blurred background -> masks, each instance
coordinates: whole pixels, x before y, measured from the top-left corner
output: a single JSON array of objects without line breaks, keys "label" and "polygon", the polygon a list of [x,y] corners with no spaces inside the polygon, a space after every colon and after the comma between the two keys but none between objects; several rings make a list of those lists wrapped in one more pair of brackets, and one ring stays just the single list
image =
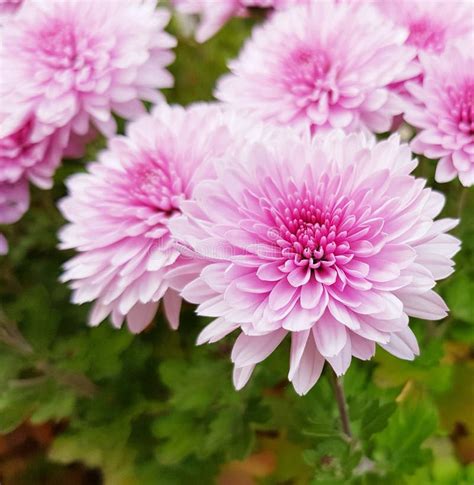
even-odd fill
[{"label": "blurred background", "polygon": [[[57,249],[57,231],[64,223],[54,203],[65,195],[64,179],[82,169],[104,145],[104,140],[95,141],[82,161],[66,161],[56,175],[53,191],[32,190],[32,207],[20,222],[2,229],[10,243],[10,255],[0,258],[0,481],[1,485],[44,484],[174,485],[216,483],[226,485],[327,483],[444,484],[474,484],[474,351],[474,194],[456,181],[438,187],[434,181],[434,162],[422,158],[416,174],[428,178],[428,183],[448,196],[444,216],[462,218],[454,233],[463,240],[463,248],[456,258],[457,272],[438,287],[451,309],[450,317],[440,322],[412,322],[420,342],[421,356],[414,362],[404,362],[379,349],[372,362],[355,361],[343,379],[355,438],[349,442],[341,435],[337,409],[327,375],[304,397],[298,397],[287,381],[288,349],[283,346],[258,367],[247,388],[237,393],[231,384],[230,344],[233,338],[213,346],[195,347],[195,338],[206,322],[194,316],[192,306],[184,307],[179,334],[170,330],[161,317],[141,335],[133,336],[125,329],[116,331],[106,322],[93,330],[85,325],[88,307],[71,305],[69,288],[57,282],[62,263],[72,255]],[[176,87],[165,91],[168,101],[185,105],[195,101],[210,100],[216,79],[226,71],[226,61],[236,56],[257,18],[234,19],[206,44],[198,44],[184,34],[186,30],[175,18],[168,30],[178,38],[177,58],[171,69]]]}]

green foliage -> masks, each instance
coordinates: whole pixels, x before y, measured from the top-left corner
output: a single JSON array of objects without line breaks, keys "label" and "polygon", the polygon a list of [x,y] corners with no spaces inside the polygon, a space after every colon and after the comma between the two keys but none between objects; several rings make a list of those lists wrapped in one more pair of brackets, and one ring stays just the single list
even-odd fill
[{"label": "green foliage", "polygon": [[[88,146],[87,154],[82,161],[66,161],[57,174],[53,191],[33,190],[31,209],[19,223],[1,228],[12,246],[8,257],[0,259],[0,434],[11,432],[27,419],[31,424],[54,423],[59,431],[43,456],[32,461],[24,477],[39,476],[46,465],[80,463],[100,470],[105,483],[113,485],[151,485],[212,484],[225,471],[241,474],[242,481],[250,479],[263,484],[405,484],[464,485],[474,483],[473,455],[472,373],[474,333],[474,199],[472,190],[461,189],[458,182],[440,185],[433,182],[434,162],[421,158],[418,174],[447,196],[446,216],[462,218],[456,234],[463,240],[463,249],[455,260],[460,270],[439,286],[453,312],[441,323],[415,321],[412,325],[420,341],[421,356],[413,362],[404,362],[379,349],[373,362],[354,362],[344,379],[352,437],[344,435],[327,370],[309,395],[300,398],[287,383],[288,349],[286,343],[258,368],[244,391],[236,392],[231,384],[230,341],[201,348],[194,345],[197,334],[205,323],[195,316],[192,307],[185,306],[179,333],[170,331],[160,314],[154,327],[136,337],[125,330],[114,330],[107,322],[96,328],[86,327],[88,307],[69,304],[70,290],[58,282],[61,266],[70,254],[58,251],[56,234],[64,222],[55,204],[66,192],[64,181],[71,174],[82,170],[105,144],[101,138]],[[175,64],[171,67],[177,84],[165,93],[170,102],[183,104],[211,99],[216,79],[225,72],[227,60],[234,58],[256,19],[235,19],[211,41],[200,46],[183,34],[176,18],[171,27],[180,40]]]}]

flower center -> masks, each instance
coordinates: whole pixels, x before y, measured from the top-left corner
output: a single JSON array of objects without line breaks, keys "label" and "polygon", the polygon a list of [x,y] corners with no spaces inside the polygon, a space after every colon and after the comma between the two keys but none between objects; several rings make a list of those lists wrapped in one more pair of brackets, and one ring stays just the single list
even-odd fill
[{"label": "flower center", "polygon": [[444,31],[428,22],[426,19],[415,21],[409,25],[409,36],[407,40],[407,43],[420,49],[438,53],[444,49],[445,45],[445,38]]},{"label": "flower center", "polygon": [[159,156],[152,158],[148,155],[142,155],[139,163],[127,170],[127,182],[130,194],[135,201],[170,215],[178,210],[180,200],[184,193],[183,187],[180,176],[171,164],[167,163],[165,159]]},{"label": "flower center", "polygon": [[71,25],[62,23],[57,23],[52,26],[48,26],[48,28],[42,32],[40,37],[41,41],[40,47],[43,55],[43,60],[55,67],[69,68],[73,65],[77,55],[76,37]]},{"label": "flower center", "polygon": [[324,51],[302,47],[293,52],[289,59],[287,59],[285,69],[285,81],[292,92],[299,96],[308,96],[315,100],[319,98],[322,92],[330,90],[327,77],[330,70],[331,64],[327,55]]},{"label": "flower center", "polygon": [[338,244],[338,228],[341,218],[342,208],[331,210],[322,207],[317,201],[311,202],[309,198],[304,200],[297,199],[291,208],[285,208],[282,215],[276,219],[280,222],[279,235],[276,242],[281,249],[282,256],[298,266],[308,266],[315,270],[327,268],[336,264],[336,254],[342,254],[349,250],[349,243]]},{"label": "flower center", "polygon": [[462,89],[458,89],[451,87],[447,88],[448,95],[451,105],[451,113],[459,127],[460,131],[468,135],[474,136],[474,81],[464,86]]}]

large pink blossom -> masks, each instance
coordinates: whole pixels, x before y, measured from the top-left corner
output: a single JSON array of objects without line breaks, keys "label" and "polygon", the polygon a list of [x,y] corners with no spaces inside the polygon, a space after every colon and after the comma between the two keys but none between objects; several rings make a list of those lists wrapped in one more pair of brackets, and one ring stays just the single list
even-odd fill
[{"label": "large pink blossom", "polygon": [[414,102],[407,108],[405,115],[407,122],[418,128],[419,132],[411,143],[412,150],[433,159],[440,159],[436,172],[436,181],[447,182],[458,176],[463,185],[470,186],[474,184],[474,54],[463,46],[459,47],[453,45],[441,56],[421,55],[421,61],[425,75],[422,85],[415,83],[407,83],[407,88],[414,98]]},{"label": "large pink blossom", "polygon": [[416,50],[403,45],[409,33],[406,29],[394,27],[382,17],[375,7],[365,3],[337,4],[330,1],[313,3],[310,7],[297,7],[278,13],[264,25],[256,29],[237,60],[229,64],[232,74],[226,76],[219,82],[216,95],[221,100],[243,109],[263,120],[283,125],[291,125],[301,130],[311,127],[312,131],[333,128],[343,128],[348,131],[366,127],[375,132],[383,132],[389,130],[394,115],[401,113],[402,107],[397,96],[389,87],[391,83],[404,80],[417,73],[412,61]]},{"label": "large pink blossom", "polygon": [[34,113],[38,123],[44,124],[51,132],[69,125],[74,133],[81,135],[88,133],[90,121],[108,137],[115,132],[115,123],[112,112],[124,117],[135,117],[145,111],[140,100],[158,101],[162,98],[157,89],[171,86],[172,78],[165,68],[174,58],[170,49],[176,41],[163,30],[169,19],[169,12],[156,8],[156,0],[109,0],[105,1],[87,0],[31,0],[3,27],[0,54],[2,73],[0,83],[0,111],[7,116],[6,123],[12,125],[12,119],[26,118]]},{"label": "large pink blossom", "polygon": [[307,4],[312,0],[172,0],[177,10],[185,14],[200,15],[200,23],[195,34],[197,42],[204,42],[213,36],[231,17],[238,16],[244,16],[248,13],[248,9],[253,7],[282,9],[294,5],[303,4]]},{"label": "large pink blossom", "polygon": [[62,281],[70,281],[74,303],[95,302],[89,320],[91,325],[97,325],[110,313],[113,325],[121,326],[125,316],[131,332],[140,332],[151,322],[162,298],[166,315],[173,328],[177,327],[181,301],[176,291],[188,281],[188,273],[199,272],[196,268],[200,263],[181,257],[168,230],[169,221],[178,215],[183,201],[191,198],[195,184],[201,180],[215,175],[211,158],[221,155],[231,143],[231,124],[217,106],[203,104],[186,109],[159,105],[152,113],[128,125],[127,136],[111,139],[108,150],[102,153],[98,162],[90,165],[86,173],[72,176],[68,182],[69,196],[58,204],[69,223],[60,233],[61,249],[75,248],[80,254],[66,263]]},{"label": "large pink blossom", "polygon": [[410,175],[417,163],[407,145],[400,145],[397,135],[378,143],[362,134],[345,135],[340,131],[325,136],[298,140],[280,133],[273,140],[240,145],[223,160],[216,179],[202,182],[195,188],[194,199],[182,207],[183,215],[171,221],[172,234],[197,258],[208,262],[199,277],[183,288],[181,296],[198,305],[197,314],[216,318],[200,335],[198,342],[214,342],[236,329],[241,330],[232,352],[235,386],[240,389],[248,380],[256,364],[270,355],[286,336],[291,335],[291,351],[289,377],[298,393],[305,394],[317,381],[326,360],[339,376],[349,368],[352,356],[365,360],[373,356],[376,343],[400,358],[412,360],[419,351],[416,339],[408,325],[410,316],[432,320],[446,317],[447,306],[433,288],[437,280],[447,277],[453,270],[452,256],[459,250],[459,240],[445,233],[458,223],[454,219],[434,220],[444,205],[444,196],[425,187],[425,181]]}]

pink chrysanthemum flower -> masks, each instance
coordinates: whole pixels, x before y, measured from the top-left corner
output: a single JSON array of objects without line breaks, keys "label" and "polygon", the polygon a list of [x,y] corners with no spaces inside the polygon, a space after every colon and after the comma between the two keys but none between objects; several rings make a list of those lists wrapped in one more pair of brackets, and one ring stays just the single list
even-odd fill
[{"label": "pink chrysanthemum flower", "polygon": [[7,115],[16,118],[20,115],[25,118],[34,113],[38,121],[53,130],[70,125],[73,132],[82,135],[88,133],[90,121],[108,137],[116,131],[112,111],[123,117],[135,117],[145,111],[140,100],[158,101],[162,97],[156,89],[171,86],[172,78],[165,68],[174,58],[169,49],[175,45],[175,40],[162,30],[169,20],[169,12],[156,8],[156,0],[109,0],[105,1],[87,0],[29,0],[27,5],[4,26],[0,51],[0,64],[4,67],[0,83],[0,110]]},{"label": "pink chrysanthemum flower", "polygon": [[100,156],[100,162],[89,165],[87,173],[74,175],[67,183],[70,195],[60,203],[60,208],[70,223],[60,233],[61,249],[75,248],[81,253],[66,263],[62,281],[69,281],[74,293],[73,300],[76,304],[96,300],[90,315],[90,325],[97,325],[110,313],[113,325],[120,327],[125,317],[131,332],[140,332],[150,323],[156,313],[160,299],[163,299],[165,313],[172,327],[177,328],[181,301],[174,288],[178,289],[188,281],[186,274],[199,263],[180,256],[168,229],[169,222],[179,213],[182,202],[191,197],[196,183],[215,174],[210,158],[222,155],[232,140],[219,108],[211,105],[199,105],[186,109],[161,105],[154,112],[129,125],[127,136],[112,139],[107,150]]},{"label": "pink chrysanthemum flower", "polygon": [[[472,2],[463,0],[450,1],[446,0],[372,0],[382,13],[397,25],[406,28],[409,34],[406,40],[406,44],[416,49],[418,55],[414,62],[413,70],[418,70],[419,74],[409,81],[421,82],[423,78],[423,70],[418,57],[422,53],[441,54],[449,44],[463,39],[471,45],[474,41],[474,15]],[[404,97],[408,95],[404,82],[397,82],[391,87]]]},{"label": "pink chrysanthemum flower", "polygon": [[218,32],[223,25],[231,18],[235,16],[245,16],[248,12],[248,8],[269,8],[282,9],[293,5],[302,4],[307,4],[310,0],[209,0],[173,0],[173,3],[178,11],[185,14],[200,15],[200,22],[195,35],[197,41],[202,43],[206,41]]},{"label": "pink chrysanthemum flower", "polygon": [[452,1],[448,0],[374,0],[374,2],[386,16],[397,24],[408,29],[409,33],[406,43],[417,49],[418,53],[424,52],[436,54],[441,54],[449,43],[464,38],[469,35],[473,35],[474,24],[473,5],[471,1],[461,0]]},{"label": "pink chrysanthemum flower", "polygon": [[280,134],[269,143],[250,143],[236,149],[232,157],[227,153],[216,179],[202,182],[195,188],[194,199],[182,207],[183,215],[170,223],[173,235],[207,264],[200,276],[182,289],[182,296],[198,306],[198,315],[217,317],[200,335],[198,343],[216,341],[236,329],[241,331],[233,348],[234,384],[238,389],[245,385],[256,364],[267,358],[287,335],[292,336],[289,378],[298,393],[305,394],[317,381],[326,360],[339,376],[346,371],[353,356],[364,360],[372,358],[377,343],[401,359],[413,359],[419,352],[415,336],[408,326],[409,316],[432,320],[446,317],[447,306],[434,290],[436,280],[447,277],[453,270],[452,256],[459,250],[459,240],[445,233],[457,224],[457,220],[445,219],[434,221],[444,205],[444,196],[425,188],[425,181],[410,175],[416,164],[407,145],[400,145],[396,135],[378,144],[361,134],[345,135],[340,131],[321,137],[298,141]]},{"label": "pink chrysanthemum flower", "polygon": [[474,55],[453,45],[449,47],[442,56],[421,55],[421,62],[425,73],[423,84],[411,83],[407,84],[407,88],[415,100],[407,109],[405,115],[406,121],[421,130],[411,143],[412,151],[434,159],[440,159],[436,172],[436,181],[447,182],[458,176],[463,185],[470,186],[474,184]]},{"label": "pink chrysanthemum flower", "polygon": [[68,127],[56,130],[51,134],[44,133],[44,126],[37,123],[33,116],[13,125],[13,130],[4,123],[0,134],[0,181],[12,184],[23,178],[27,178],[30,182],[44,189],[52,187],[52,177],[61,160],[64,148],[68,145],[69,133]]},{"label": "pink chrysanthemum flower", "polygon": [[414,74],[411,61],[415,55],[415,50],[404,45],[408,32],[404,29],[394,27],[383,18],[375,7],[365,3],[347,4],[336,4],[330,1],[314,3],[311,7],[297,7],[278,13],[264,25],[256,29],[237,60],[230,63],[231,75],[227,75],[218,83],[216,98],[248,111],[262,120],[284,125],[291,125],[301,130],[311,127],[313,131],[332,128],[343,128],[348,131],[365,127],[375,132],[384,132],[390,128],[393,116],[403,111],[397,95],[388,88],[391,83],[409,78]]},{"label": "pink chrysanthemum flower", "polygon": [[[28,209],[29,205],[29,196],[28,181],[23,178],[11,183],[0,181],[0,225],[5,224],[12,224],[18,221]],[[0,232],[0,255],[5,255],[8,251],[8,244],[6,239]]]}]

